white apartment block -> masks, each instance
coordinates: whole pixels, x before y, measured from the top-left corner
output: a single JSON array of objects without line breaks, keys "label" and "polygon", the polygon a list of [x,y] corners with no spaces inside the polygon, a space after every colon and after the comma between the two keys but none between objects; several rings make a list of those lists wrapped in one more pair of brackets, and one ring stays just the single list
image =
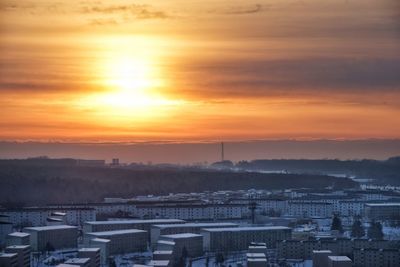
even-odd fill
[{"label": "white apartment block", "polygon": [[65,225],[59,225],[55,226],[30,227],[24,228],[24,232],[30,233],[30,244],[33,251],[44,251],[50,248],[57,250],[62,249],[76,248],[77,244],[78,232],[77,227],[73,226]]},{"label": "white apartment block", "polygon": [[249,245],[253,242],[259,242],[266,243],[267,247],[271,248],[275,247],[277,241],[282,240],[291,239],[291,228],[279,226],[268,226],[264,227],[247,227],[225,228],[210,228],[202,229],[201,233],[204,238],[204,251],[236,251],[247,250]]}]

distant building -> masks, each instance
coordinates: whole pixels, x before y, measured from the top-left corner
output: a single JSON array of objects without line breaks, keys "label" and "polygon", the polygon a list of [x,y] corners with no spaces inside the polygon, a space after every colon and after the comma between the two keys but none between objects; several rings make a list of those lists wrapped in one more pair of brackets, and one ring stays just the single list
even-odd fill
[{"label": "distant building", "polygon": [[346,256],[328,256],[328,263],[327,267],[352,267],[352,263],[351,259]]},{"label": "distant building", "polygon": [[171,250],[157,250],[153,252],[153,260],[171,260],[173,256],[173,251]]},{"label": "distant building", "polygon": [[0,222],[0,247],[5,245],[6,243],[6,236],[12,232],[13,227],[12,223],[8,222]]},{"label": "distant building", "polygon": [[0,253],[0,266],[3,267],[18,267],[18,254],[16,253]]},{"label": "distant building", "polygon": [[400,203],[368,203],[370,204],[365,204],[365,213],[368,218],[372,220],[383,220],[400,219]]},{"label": "distant building", "polygon": [[16,253],[17,255],[18,266],[21,267],[30,267],[30,259],[31,247],[28,245],[16,245],[12,246],[9,246],[5,248],[5,253]]},{"label": "distant building", "polygon": [[100,265],[100,248],[82,248],[78,250],[78,257],[81,258],[90,258],[90,267],[99,267]]},{"label": "distant building", "polygon": [[120,165],[119,160],[119,158],[113,158],[112,160],[112,164],[111,165],[115,166],[119,166]]},{"label": "distant building", "polygon": [[313,250],[312,257],[313,267],[324,267],[328,266],[328,256],[332,256],[333,255],[332,251],[328,250]]},{"label": "distant building", "polygon": [[111,241],[109,239],[99,238],[94,238],[89,241],[89,247],[94,248],[99,248],[100,250],[100,262],[102,266],[106,266],[109,264],[110,248]]},{"label": "distant building", "polygon": [[186,250],[187,256],[192,258],[197,257],[203,255],[203,236],[198,234],[188,233],[179,233],[181,234],[163,235],[159,239],[167,241],[174,242],[175,244],[173,251],[174,259],[177,262],[183,254],[183,251]]},{"label": "distant building", "polygon": [[157,224],[151,226],[151,241],[152,245],[156,244],[161,234],[162,235],[166,235],[184,233],[189,233],[200,234],[202,228],[219,228],[234,227],[238,227],[238,224],[232,223],[186,223],[182,224]]},{"label": "distant building", "polygon": [[41,208],[34,207],[30,208],[10,209],[0,209],[0,215],[5,215],[9,216],[9,220],[14,226],[18,228],[23,227],[31,227],[42,226],[47,224],[47,218],[53,218],[58,216],[51,215],[55,212],[60,212],[60,210],[66,214],[66,221],[68,225],[76,225],[74,226],[82,225],[84,221],[92,221],[96,220],[96,209],[89,207],[66,207],[61,209],[56,207],[39,207]]},{"label": "distant building", "polygon": [[30,234],[22,232],[14,232],[9,234],[8,234],[6,238],[6,242],[7,246],[18,245],[30,245]]},{"label": "distant building", "polygon": [[91,265],[91,259],[89,258],[71,258],[73,259],[69,259],[64,263],[67,264],[82,267],[90,267]]},{"label": "distant building", "polygon": [[266,243],[267,247],[274,248],[276,244],[276,242],[280,240],[291,239],[291,228],[276,226],[268,226],[264,227],[249,227],[227,228],[215,228],[203,229],[201,233],[204,238],[204,251],[237,251],[246,250],[252,242],[262,242]]},{"label": "distant building", "polygon": [[119,230],[111,231],[97,232],[85,233],[84,240],[85,245],[91,245],[91,240],[97,238],[110,240],[109,251],[110,255],[138,252],[145,251],[147,247],[147,232],[143,230],[133,229],[129,229],[125,230]]},{"label": "distant building", "polygon": [[373,249],[354,249],[354,266],[357,267],[395,267],[400,266],[400,249]]},{"label": "distant building", "polygon": [[77,227],[73,226],[65,225],[57,225],[55,226],[29,227],[25,228],[24,227],[24,231],[30,234],[30,244],[33,251],[44,251],[52,249],[58,250],[59,249],[76,248],[77,244],[78,232]]}]

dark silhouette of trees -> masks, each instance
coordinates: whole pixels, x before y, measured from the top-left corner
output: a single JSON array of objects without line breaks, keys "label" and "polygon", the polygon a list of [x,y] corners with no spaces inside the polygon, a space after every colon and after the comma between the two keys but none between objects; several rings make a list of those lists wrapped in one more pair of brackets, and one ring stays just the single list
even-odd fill
[{"label": "dark silhouette of trees", "polygon": [[368,238],[382,240],[384,236],[382,229],[382,227],[381,223],[376,221],[372,221],[369,226],[367,236],[368,234]]},{"label": "dark silhouette of trees", "polygon": [[351,237],[360,238],[364,236],[365,235],[365,231],[361,221],[359,220],[361,219],[356,219],[353,223],[351,230]]},{"label": "dark silhouette of trees", "polygon": [[339,215],[335,214],[332,220],[331,229],[332,230],[336,230],[340,232],[341,233],[345,232],[343,230],[341,219],[337,216]]}]

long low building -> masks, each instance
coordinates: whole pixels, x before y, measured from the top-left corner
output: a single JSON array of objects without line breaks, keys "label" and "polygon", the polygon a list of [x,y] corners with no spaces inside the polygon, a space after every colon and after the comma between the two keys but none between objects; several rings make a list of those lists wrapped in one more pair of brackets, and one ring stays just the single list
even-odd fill
[{"label": "long low building", "polygon": [[24,232],[30,233],[30,244],[33,251],[40,251],[74,248],[78,247],[77,246],[78,230],[76,226],[63,225],[57,225],[53,226],[31,227],[24,228]]},{"label": "long low building", "polygon": [[182,224],[186,221],[178,219],[151,219],[149,220],[120,220],[98,221],[88,221],[84,223],[83,229],[84,233],[95,232],[111,231],[118,230],[133,229],[137,229],[144,230],[150,232],[151,225],[158,224]]},{"label": "long low building", "polygon": [[85,245],[90,245],[92,239],[98,238],[103,239],[110,240],[109,252],[111,256],[112,255],[128,253],[145,251],[147,247],[147,232],[143,230],[133,229],[129,229],[125,230],[121,230],[98,232],[86,233],[84,236],[84,241]]},{"label": "long low building", "polygon": [[398,220],[400,217],[400,203],[367,203],[369,204],[365,204],[365,213],[368,218],[372,220]]},{"label": "long low building", "polygon": [[186,223],[184,224],[160,224],[151,226],[151,241],[152,245],[155,245],[161,235],[167,235],[183,233],[189,233],[200,234],[202,228],[221,228],[234,227],[238,227],[238,224],[234,223]]},{"label": "long low building", "polygon": [[275,247],[277,241],[290,239],[292,230],[288,227],[278,226],[265,226],[263,227],[241,227],[219,228],[210,228],[202,229],[201,233],[204,238],[203,242],[204,251],[209,251],[213,252],[220,251],[238,251],[247,250],[248,246],[253,242],[261,242],[266,243],[267,247]]}]

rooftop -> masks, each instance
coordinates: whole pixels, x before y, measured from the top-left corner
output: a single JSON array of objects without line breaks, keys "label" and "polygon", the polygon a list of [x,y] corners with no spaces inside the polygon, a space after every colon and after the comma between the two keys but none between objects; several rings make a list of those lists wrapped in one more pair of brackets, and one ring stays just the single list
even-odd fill
[{"label": "rooftop", "polygon": [[201,228],[214,227],[212,226],[219,227],[234,227],[239,225],[235,223],[226,223],[220,222],[222,223],[193,223],[175,224],[159,224],[153,225],[153,227],[162,228],[173,228],[177,227],[186,228],[197,227]]},{"label": "rooftop", "polygon": [[232,228],[234,227],[226,228],[206,228],[202,230],[204,230],[210,232],[231,232],[250,231],[263,231],[282,230],[289,230],[292,228],[281,226],[265,226],[261,227],[240,227]]},{"label": "rooftop", "polygon": [[142,233],[146,233],[147,231],[136,229],[128,229],[124,230],[117,230],[111,231],[95,232],[91,232],[86,234],[89,235],[102,237],[100,236],[124,235],[122,234]]},{"label": "rooftop", "polygon": [[51,225],[53,226],[49,226],[31,227],[27,227],[23,229],[25,230],[39,231],[56,230],[75,229],[77,229],[77,227],[68,225]]},{"label": "rooftop", "polygon": [[90,261],[90,258],[74,258],[70,259],[64,262],[67,264],[84,264]]},{"label": "rooftop", "polygon": [[176,219],[153,219],[151,220],[120,220],[100,221],[89,221],[85,222],[85,224],[94,225],[101,225],[120,224],[159,224],[171,222],[171,223],[174,222],[179,223],[179,222],[183,223],[185,222],[184,220]]},{"label": "rooftop", "polygon": [[31,235],[29,233],[19,232],[14,232],[9,234],[8,235],[8,236],[15,237],[26,237]]},{"label": "rooftop", "polygon": [[351,259],[346,256],[328,256],[328,260],[329,259],[332,261],[348,262],[352,262]]},{"label": "rooftop", "polygon": [[100,250],[100,248],[82,248],[77,251],[81,252],[96,252]]},{"label": "rooftop", "polygon": [[163,235],[161,237],[173,239],[182,239],[196,237],[201,237],[203,236],[199,234],[187,233],[179,233],[179,234]]}]

